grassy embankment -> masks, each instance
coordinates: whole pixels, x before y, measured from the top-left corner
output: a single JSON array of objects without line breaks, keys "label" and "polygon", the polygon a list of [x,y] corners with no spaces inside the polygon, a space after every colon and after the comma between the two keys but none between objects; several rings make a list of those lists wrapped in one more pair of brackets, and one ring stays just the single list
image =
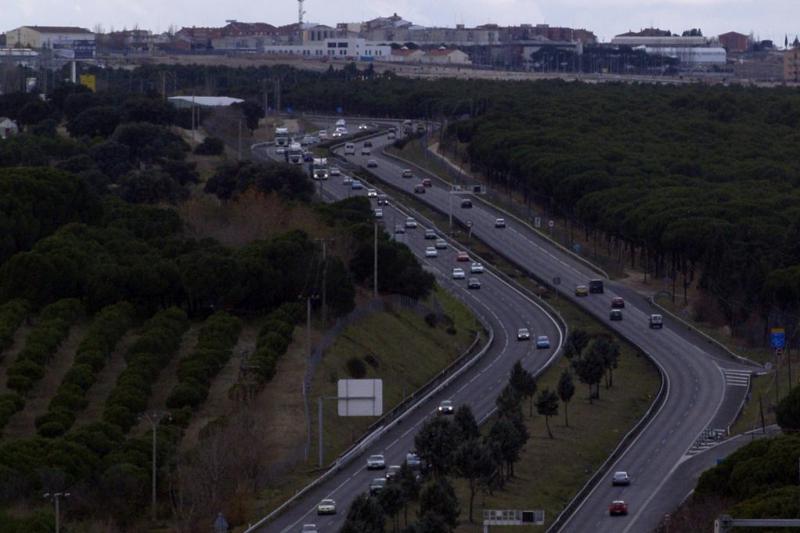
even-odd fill
[{"label": "grassy embankment", "polygon": [[[601,390],[601,399],[589,404],[586,386],[576,382],[576,394],[569,406],[570,428],[564,425],[562,403],[558,419],[550,421],[555,439],[548,439],[543,418],[535,414],[527,423],[531,437],[516,468],[517,477],[508,484],[505,489],[490,496],[476,496],[475,518],[479,521],[483,509],[545,509],[547,523],[551,522],[646,411],[658,392],[660,380],[657,370],[635,347],[619,339],[622,347],[619,367],[614,373],[614,388]],[[562,298],[557,299],[548,291],[476,239],[467,240],[466,227],[455,227],[454,237],[518,283],[545,298],[559,311],[572,329],[584,329],[591,333],[610,332],[602,323]],[[412,195],[380,183],[382,187],[434,222],[440,231],[446,231],[449,219]],[[538,378],[538,389],[555,389],[562,370],[569,367],[569,361],[561,359]],[[462,508],[460,531],[478,531],[480,526],[467,523],[468,491],[466,484],[459,480],[457,486]],[[515,529],[534,531],[543,529],[531,527]],[[365,180],[373,179],[366,175],[362,175]]]}]

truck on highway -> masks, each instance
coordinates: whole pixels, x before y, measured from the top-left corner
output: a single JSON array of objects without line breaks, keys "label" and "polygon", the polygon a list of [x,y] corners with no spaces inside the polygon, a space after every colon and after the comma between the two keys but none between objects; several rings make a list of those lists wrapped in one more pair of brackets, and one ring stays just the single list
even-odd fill
[{"label": "truck on highway", "polygon": [[413,131],[413,124],[411,120],[405,120],[403,123],[403,131],[406,135],[410,135]]},{"label": "truck on highway", "polygon": [[354,143],[346,143],[345,148],[345,155],[355,155],[356,151],[356,148]]},{"label": "truck on highway", "polygon": [[300,143],[293,142],[290,145],[287,152],[288,154],[288,159],[289,163],[299,165],[303,163],[303,149]]},{"label": "truck on highway", "polygon": [[316,180],[328,180],[328,163],[326,158],[315,158],[312,163],[312,178]]},{"label": "truck on highway", "polygon": [[288,128],[282,127],[276,127],[274,137],[275,145],[279,147],[284,147],[288,146],[290,142],[289,137],[289,132]]}]

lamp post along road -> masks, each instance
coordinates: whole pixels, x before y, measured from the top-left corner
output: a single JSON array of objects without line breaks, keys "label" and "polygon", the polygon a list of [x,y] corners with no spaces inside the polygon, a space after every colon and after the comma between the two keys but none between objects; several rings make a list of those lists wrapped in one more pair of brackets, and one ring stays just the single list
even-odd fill
[{"label": "lamp post along road", "polygon": [[55,517],[55,533],[60,533],[60,498],[64,497],[65,498],[71,495],[69,492],[57,492],[53,493],[45,493],[42,497],[52,499],[54,503]]},{"label": "lamp post along road", "polygon": [[153,522],[157,521],[157,431],[158,425],[162,419],[166,418],[171,421],[171,416],[168,412],[156,411],[152,411],[141,416],[140,418],[146,420],[151,424],[152,432],[152,510],[151,508]]}]

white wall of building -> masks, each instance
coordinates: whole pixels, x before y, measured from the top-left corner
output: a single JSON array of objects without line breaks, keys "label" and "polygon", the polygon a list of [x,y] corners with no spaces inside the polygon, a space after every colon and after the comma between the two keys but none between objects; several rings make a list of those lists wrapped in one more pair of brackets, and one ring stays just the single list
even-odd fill
[{"label": "white wall of building", "polygon": [[726,64],[727,58],[727,53],[725,49],[720,47],[643,47],[648,54],[655,55],[659,55],[678,59],[682,65],[722,65]]},{"label": "white wall of building", "polygon": [[293,55],[319,59],[325,57],[332,59],[359,58],[373,58],[377,60],[383,60],[391,56],[391,46],[370,42],[360,38],[348,38],[344,39],[328,39],[318,42],[309,42],[302,45],[267,45],[263,47],[266,54]]}]

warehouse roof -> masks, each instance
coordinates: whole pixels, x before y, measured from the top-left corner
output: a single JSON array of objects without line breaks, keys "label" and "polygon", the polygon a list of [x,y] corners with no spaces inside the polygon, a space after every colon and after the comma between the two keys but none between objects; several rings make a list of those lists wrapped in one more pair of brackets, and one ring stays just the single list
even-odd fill
[{"label": "warehouse roof", "polygon": [[55,26],[24,26],[34,30],[41,33],[75,33],[92,34],[92,32],[87,29],[78,27],[71,27],[63,26],[65,27]]}]

